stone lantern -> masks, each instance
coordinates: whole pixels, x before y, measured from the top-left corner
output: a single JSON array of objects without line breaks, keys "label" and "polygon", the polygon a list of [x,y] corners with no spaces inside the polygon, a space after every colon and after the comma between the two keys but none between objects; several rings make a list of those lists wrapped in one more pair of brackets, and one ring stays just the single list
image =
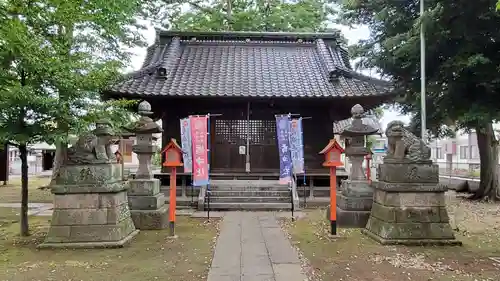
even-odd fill
[{"label": "stone lantern", "polygon": [[148,115],[152,115],[151,106],[147,101],[143,101],[139,104],[138,111],[141,117],[131,130],[136,136],[136,143],[131,150],[138,155],[139,164],[135,179],[130,180],[130,188],[128,193],[129,205],[135,226],[139,229],[160,229],[168,227],[168,217],[164,194],[160,193],[160,180],[153,178],[151,164],[153,155],[156,151],[156,147],[153,144],[153,134],[159,133],[163,132],[162,128],[151,119]]},{"label": "stone lantern", "polygon": [[361,105],[357,104],[351,109],[352,117],[352,121],[350,125],[343,129],[340,135],[346,139],[345,155],[349,159],[351,166],[347,180],[342,181],[341,186],[341,191],[337,196],[337,221],[340,227],[365,227],[369,217],[373,199],[373,190],[369,183],[363,170],[362,164],[365,156],[369,154],[369,150],[365,145],[365,136],[371,135],[377,133],[378,129],[362,122],[362,118],[364,114],[364,110]]},{"label": "stone lantern", "polygon": [[136,175],[136,179],[149,179],[153,178],[151,166],[151,160],[153,155],[156,151],[156,147],[153,144],[153,134],[159,133],[163,132],[162,128],[147,115],[152,115],[151,106],[147,101],[142,101],[138,107],[138,112],[141,116],[141,117],[130,131],[136,135],[136,144],[132,147],[132,151],[138,155],[139,165]]}]

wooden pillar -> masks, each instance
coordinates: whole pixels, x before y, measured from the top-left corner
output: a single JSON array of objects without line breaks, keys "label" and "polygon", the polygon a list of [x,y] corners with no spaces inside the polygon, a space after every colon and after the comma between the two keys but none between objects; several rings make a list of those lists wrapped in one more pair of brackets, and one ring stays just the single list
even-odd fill
[{"label": "wooden pillar", "polygon": [[312,199],[314,198],[314,179],[311,175],[309,178],[309,188],[310,192],[309,196],[311,200]]},{"label": "wooden pillar", "polygon": [[[162,119],[162,127],[163,131],[162,136],[161,147],[162,149],[166,147],[170,141],[170,137],[168,136],[167,129],[169,127],[168,124],[168,119],[166,114],[164,114],[161,119]],[[161,166],[161,173],[168,173],[169,171],[170,170],[166,167],[162,165]],[[164,163],[166,159],[165,160],[165,155],[163,152],[161,155],[161,163]]]}]

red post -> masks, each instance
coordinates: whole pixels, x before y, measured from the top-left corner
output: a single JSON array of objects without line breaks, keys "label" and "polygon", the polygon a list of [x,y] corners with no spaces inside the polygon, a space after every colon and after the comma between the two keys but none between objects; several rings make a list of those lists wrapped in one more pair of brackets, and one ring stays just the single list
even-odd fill
[{"label": "red post", "polygon": [[176,210],[176,167],[172,167],[171,169],[170,180],[170,188],[169,209],[169,213],[170,231],[170,235],[173,236],[175,235],[175,230]]},{"label": "red post", "polygon": [[336,191],[337,187],[336,172],[336,166],[331,166],[330,169],[330,213],[331,229],[331,233],[332,235],[336,235],[336,217],[337,219],[336,212]]},{"label": "red post", "polygon": [[176,167],[183,166],[182,159],[182,150],[174,138],[170,142],[161,153],[165,153],[165,160],[163,166],[167,167],[171,167],[170,180],[170,185],[169,208],[169,224],[170,232],[171,236],[175,236],[175,231],[176,209]]},{"label": "red post", "polygon": [[325,161],[322,165],[330,168],[330,211],[331,231],[331,235],[336,235],[337,231],[336,200],[336,191],[337,187],[336,172],[336,167],[344,165],[341,161],[341,155],[345,150],[339,145],[335,139],[331,139],[327,146],[319,153],[325,155]]}]

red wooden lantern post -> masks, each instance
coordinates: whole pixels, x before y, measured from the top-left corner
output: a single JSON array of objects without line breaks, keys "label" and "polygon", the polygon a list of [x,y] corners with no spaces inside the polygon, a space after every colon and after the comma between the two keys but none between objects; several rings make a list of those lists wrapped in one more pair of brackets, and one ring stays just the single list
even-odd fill
[{"label": "red wooden lantern post", "polygon": [[366,176],[369,183],[370,184],[372,183],[371,176],[371,172],[370,163],[372,159],[372,154],[370,151],[365,157],[367,163],[366,172]]},{"label": "red wooden lantern post", "polygon": [[176,209],[176,167],[183,166],[182,159],[182,151],[181,147],[177,144],[176,140],[172,138],[169,144],[165,148],[161,153],[165,153],[165,160],[163,166],[167,167],[171,167],[170,180],[170,188],[169,211],[169,220],[170,224],[169,227],[171,236],[175,236],[175,231]]},{"label": "red wooden lantern post", "polygon": [[337,231],[336,230],[336,195],[337,185],[336,172],[336,168],[344,165],[341,161],[341,154],[344,153],[344,149],[340,145],[335,139],[331,139],[327,146],[319,153],[325,155],[325,160],[323,164],[324,167],[330,167],[330,211],[331,231],[331,235],[336,235]]}]

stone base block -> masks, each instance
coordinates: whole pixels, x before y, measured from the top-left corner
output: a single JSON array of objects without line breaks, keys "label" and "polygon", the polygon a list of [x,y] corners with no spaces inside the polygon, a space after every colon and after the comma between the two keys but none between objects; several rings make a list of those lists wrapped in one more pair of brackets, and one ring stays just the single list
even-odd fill
[{"label": "stone base block", "polygon": [[408,192],[388,191],[381,189],[377,188],[374,193],[374,202],[378,203],[385,206],[392,207],[392,206],[397,207],[445,207],[445,195],[444,191],[436,192],[426,191],[420,192],[416,192],[417,188],[411,189],[414,192]]},{"label": "stone base block", "polygon": [[133,210],[156,210],[160,208],[165,205],[165,198],[164,194],[157,194],[153,196],[128,196],[128,200],[130,209]]},{"label": "stone base block", "polygon": [[91,248],[100,247],[120,247],[126,244],[132,237],[136,235],[136,229],[131,218],[126,193],[125,191],[114,193],[110,193],[56,194],[54,202],[54,210],[52,216],[51,225],[44,242],[40,247],[42,248],[67,247]]},{"label": "stone base block", "polygon": [[405,161],[398,162],[384,161],[384,163],[378,165],[377,172],[377,177],[380,182],[395,183],[439,183],[439,168],[437,164],[434,164],[430,161],[417,162],[417,163]]},{"label": "stone base block", "polygon": [[349,197],[345,196],[342,194],[337,194],[336,199],[338,209],[339,208],[343,210],[354,211],[370,211],[372,206],[373,201],[373,197]]},{"label": "stone base block", "polygon": [[[337,211],[337,226],[343,228],[364,228],[366,225],[370,216],[370,211],[356,211],[344,210],[337,207],[336,209]],[[329,214],[329,209],[328,212]]]},{"label": "stone base block", "polygon": [[81,248],[88,247],[92,248],[99,247],[120,247],[120,245],[124,245],[130,239],[137,234],[132,220],[129,216],[117,224],[93,225],[55,225],[51,224],[47,235],[44,242],[40,247],[74,247],[76,246]]},{"label": "stone base block", "polygon": [[83,248],[87,249],[92,248],[121,248],[127,246],[132,240],[139,232],[139,230],[135,230],[128,235],[120,240],[116,241],[107,241],[85,242],[63,242],[59,243],[53,242],[45,242],[37,246],[38,249],[43,249],[66,248],[74,249]]},{"label": "stone base block", "polygon": [[159,193],[160,193],[160,180],[158,179],[131,179],[133,180],[129,180],[130,187],[128,191],[128,195],[131,196],[153,196]]},{"label": "stone base block", "polygon": [[131,210],[131,216],[135,226],[137,229],[146,230],[164,229],[169,226],[168,215],[168,206],[164,204],[164,206],[157,210]]},{"label": "stone base block", "polygon": [[420,222],[408,223],[392,223],[386,222],[372,216],[370,218],[363,233],[382,244],[422,245],[461,245],[462,243],[456,239],[449,223],[424,223]]},{"label": "stone base block", "polygon": [[402,207],[385,206],[380,204],[381,203],[374,202],[372,206],[371,213],[372,216],[381,220],[388,223],[425,223],[429,222],[440,223],[445,223],[449,222],[449,217],[446,208],[443,206],[430,206],[418,207],[414,206]]},{"label": "stone base block", "polygon": [[122,180],[121,165],[117,164],[101,163],[103,164],[81,165],[66,165],[60,169],[59,175],[56,179],[56,184],[51,187],[51,192],[55,194],[62,194],[73,193],[77,194],[86,193],[112,193],[121,191],[129,188],[123,184]]},{"label": "stone base block", "polygon": [[341,189],[340,194],[344,195],[348,197],[372,197],[373,195],[373,189],[369,182],[365,180],[344,180],[341,184]]}]

